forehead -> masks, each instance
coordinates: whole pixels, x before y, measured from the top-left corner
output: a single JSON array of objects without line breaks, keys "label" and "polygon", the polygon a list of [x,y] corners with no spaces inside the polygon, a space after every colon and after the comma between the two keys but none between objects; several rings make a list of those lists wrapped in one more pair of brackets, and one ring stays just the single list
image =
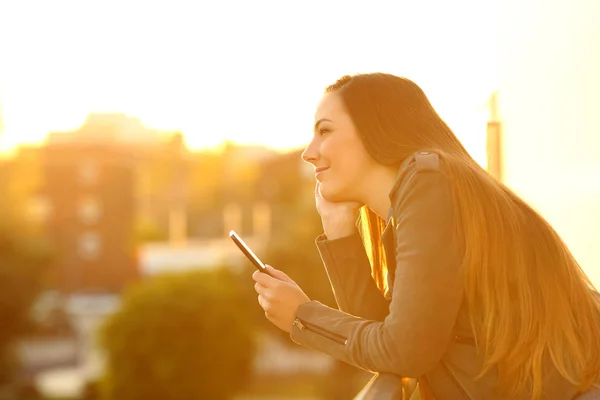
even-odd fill
[{"label": "forehead", "polygon": [[318,105],[315,114],[315,121],[325,118],[333,121],[345,118],[347,115],[344,104],[340,96],[336,92],[331,92],[324,95]]}]

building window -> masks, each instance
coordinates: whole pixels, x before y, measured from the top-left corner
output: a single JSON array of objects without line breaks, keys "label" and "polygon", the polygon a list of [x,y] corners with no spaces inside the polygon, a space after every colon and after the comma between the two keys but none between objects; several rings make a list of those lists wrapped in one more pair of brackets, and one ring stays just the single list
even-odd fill
[{"label": "building window", "polygon": [[34,222],[39,223],[45,223],[51,215],[52,209],[50,201],[44,196],[34,196],[29,201],[28,208],[29,216]]},{"label": "building window", "polygon": [[102,210],[100,203],[96,198],[92,197],[88,197],[81,200],[78,206],[78,214],[81,222],[87,225],[96,224],[100,219]]},{"label": "building window", "polygon": [[101,238],[97,233],[93,232],[88,232],[83,234],[78,238],[77,249],[80,257],[86,260],[97,260],[101,252]]},{"label": "building window", "polygon": [[85,161],[79,168],[79,180],[81,184],[88,185],[93,185],[97,183],[99,176],[99,170],[98,166],[95,162],[91,161]]}]

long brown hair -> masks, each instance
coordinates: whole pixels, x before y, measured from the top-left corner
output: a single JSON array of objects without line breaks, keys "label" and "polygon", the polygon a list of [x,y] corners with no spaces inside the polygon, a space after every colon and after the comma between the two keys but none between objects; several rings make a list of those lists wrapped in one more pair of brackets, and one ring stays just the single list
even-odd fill
[{"label": "long brown hair", "polygon": [[[455,206],[455,233],[464,255],[462,266],[465,277],[465,296],[475,339],[484,362],[479,378],[493,368],[497,370],[500,390],[510,397],[532,392],[532,398],[541,398],[548,363],[552,364],[562,377],[583,391],[600,379],[600,305],[593,293],[593,286],[557,233],[542,217],[509,189],[490,175],[474,161],[451,130],[436,113],[423,91],[411,80],[387,74],[377,73],[343,77],[325,90],[340,95],[369,154],[382,165],[398,166],[413,153],[424,149],[436,151],[451,181]],[[380,289],[386,291],[387,266],[381,243],[384,221],[365,206],[360,210],[359,227],[372,267],[372,274]]]}]

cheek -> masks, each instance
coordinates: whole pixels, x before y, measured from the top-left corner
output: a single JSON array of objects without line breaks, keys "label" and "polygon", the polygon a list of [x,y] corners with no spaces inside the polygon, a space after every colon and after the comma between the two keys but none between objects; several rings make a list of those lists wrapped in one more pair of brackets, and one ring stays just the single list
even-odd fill
[{"label": "cheek", "polygon": [[354,160],[349,159],[340,160],[327,171],[325,176],[321,183],[321,194],[323,198],[329,201],[352,201],[356,196],[357,180],[359,171],[353,161]]},{"label": "cheek", "polygon": [[340,145],[336,144],[336,139],[330,137],[322,141],[319,146],[319,153],[320,157],[328,163],[335,162],[336,158],[337,148]]},{"label": "cheek", "polygon": [[367,166],[360,154],[349,152],[342,154],[338,157],[336,165],[334,167],[334,172],[336,179],[340,185],[347,186],[355,186],[360,180]]},{"label": "cheek", "polygon": [[333,201],[353,201],[360,193],[361,183],[370,167],[367,155],[358,138],[349,137],[340,134],[338,135],[333,135],[323,142],[320,147],[322,159],[330,166],[330,170],[324,177],[322,184],[322,195],[326,200]]},{"label": "cheek", "polygon": [[349,168],[352,169],[354,164],[352,147],[347,140],[341,140],[341,137],[332,136],[323,142],[320,148],[320,154],[326,164],[331,167],[338,179],[345,175]]}]

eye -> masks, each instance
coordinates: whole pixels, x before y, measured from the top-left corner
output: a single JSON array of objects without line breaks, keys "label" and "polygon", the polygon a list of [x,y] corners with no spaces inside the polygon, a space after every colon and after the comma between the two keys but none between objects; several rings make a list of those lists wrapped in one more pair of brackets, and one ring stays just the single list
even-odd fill
[{"label": "eye", "polygon": [[327,128],[323,127],[318,130],[319,136],[322,136],[326,134],[331,132],[331,130]]}]

